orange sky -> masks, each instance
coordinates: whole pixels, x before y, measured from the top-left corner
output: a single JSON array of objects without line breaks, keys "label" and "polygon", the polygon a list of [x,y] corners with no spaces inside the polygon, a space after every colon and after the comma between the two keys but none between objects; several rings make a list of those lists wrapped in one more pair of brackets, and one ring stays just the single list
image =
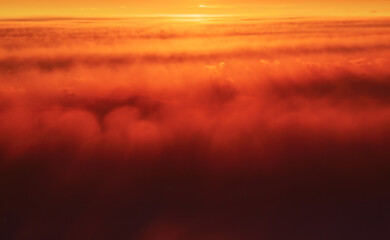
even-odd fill
[{"label": "orange sky", "polygon": [[99,0],[17,0],[11,1],[7,0],[0,0],[0,17],[52,16],[78,16],[111,17],[122,17],[134,15],[177,14],[221,14],[225,15],[236,14],[242,15],[244,14],[269,17],[302,16],[390,16],[390,0],[359,0],[355,1],[345,0],[331,0],[327,1],[299,0],[292,1],[284,0],[174,0],[145,0],[141,1],[131,0],[113,0],[109,1]]}]

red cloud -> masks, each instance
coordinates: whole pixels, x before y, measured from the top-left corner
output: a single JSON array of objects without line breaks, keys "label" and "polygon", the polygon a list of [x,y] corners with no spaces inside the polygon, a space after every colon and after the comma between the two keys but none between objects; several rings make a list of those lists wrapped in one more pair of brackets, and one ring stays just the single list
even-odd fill
[{"label": "red cloud", "polygon": [[284,239],[288,238],[311,239],[323,238],[346,239],[365,233],[371,238],[382,238],[388,235],[388,199],[390,144],[389,71],[388,20],[354,21],[310,21],[306,19],[267,23],[242,21],[230,24],[193,25],[173,24],[150,30],[145,22],[135,27],[105,25],[95,22],[91,29],[68,19],[70,25],[47,27],[48,22],[2,24],[0,46],[0,154],[1,235],[6,239],[101,239]]}]

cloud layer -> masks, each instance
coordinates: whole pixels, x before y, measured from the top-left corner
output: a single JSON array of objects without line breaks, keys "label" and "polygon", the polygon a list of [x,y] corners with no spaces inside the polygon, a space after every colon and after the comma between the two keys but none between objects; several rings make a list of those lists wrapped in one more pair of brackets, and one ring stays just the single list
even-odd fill
[{"label": "cloud layer", "polygon": [[92,20],[65,19],[48,21],[3,22],[0,31],[0,153],[1,235],[8,239],[195,239],[349,239],[382,238],[389,235],[389,193],[387,189],[390,175],[390,69],[390,23],[387,19],[369,20],[336,20],[288,19],[271,21],[241,19],[228,22],[195,23],[152,20],[117,22]]}]

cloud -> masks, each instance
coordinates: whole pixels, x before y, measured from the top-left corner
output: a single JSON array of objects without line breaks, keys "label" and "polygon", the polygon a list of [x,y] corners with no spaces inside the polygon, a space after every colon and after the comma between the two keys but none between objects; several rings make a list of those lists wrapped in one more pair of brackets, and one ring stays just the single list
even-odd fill
[{"label": "cloud", "polygon": [[[19,23],[1,28],[0,53],[0,162],[1,228],[0,235],[7,239],[37,238],[42,239],[187,239],[314,239],[326,236],[333,239],[344,239],[364,233],[373,238],[382,238],[387,235],[389,164],[390,127],[388,50],[386,29],[390,25],[384,20],[358,21],[290,20],[254,24],[250,21],[235,21],[230,24],[209,23],[208,27],[177,23],[151,30],[145,21],[134,29],[91,20],[96,28],[87,28],[82,25],[49,27],[50,22],[32,22],[33,27]],[[185,37],[159,38],[163,35]],[[352,31],[346,30],[349,25],[356,26]]]}]

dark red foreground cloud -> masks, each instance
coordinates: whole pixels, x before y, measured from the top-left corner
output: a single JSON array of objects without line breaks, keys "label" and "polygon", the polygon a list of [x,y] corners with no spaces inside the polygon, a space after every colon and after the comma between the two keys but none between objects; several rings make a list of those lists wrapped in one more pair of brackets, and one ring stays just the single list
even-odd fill
[{"label": "dark red foreground cloud", "polygon": [[269,21],[239,20],[226,24],[219,22],[202,23],[176,23],[159,20],[122,20],[115,22],[72,19],[34,22],[25,20],[21,22],[3,21],[0,36],[0,239],[126,239],[145,240],[338,239],[385,239],[390,237],[390,121],[390,25],[388,20],[316,20],[304,19]]}]

